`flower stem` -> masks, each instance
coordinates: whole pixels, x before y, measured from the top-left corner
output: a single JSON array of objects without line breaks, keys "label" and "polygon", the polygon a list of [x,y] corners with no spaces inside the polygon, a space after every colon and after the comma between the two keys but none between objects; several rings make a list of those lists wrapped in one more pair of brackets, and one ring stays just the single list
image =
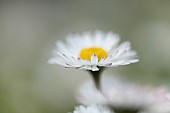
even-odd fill
[{"label": "flower stem", "polygon": [[103,68],[98,71],[89,71],[92,76],[93,79],[96,87],[98,90],[101,90],[101,82],[100,84],[101,80],[100,82],[101,74],[103,72],[104,68]]},{"label": "flower stem", "polygon": [[139,109],[129,109],[117,108],[112,108],[115,113],[137,113],[141,110]]}]

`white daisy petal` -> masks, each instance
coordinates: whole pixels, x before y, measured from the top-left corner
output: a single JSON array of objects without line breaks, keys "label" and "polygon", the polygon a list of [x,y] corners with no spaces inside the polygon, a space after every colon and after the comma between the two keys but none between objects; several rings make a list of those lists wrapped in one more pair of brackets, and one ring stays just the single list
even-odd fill
[{"label": "white daisy petal", "polygon": [[93,65],[97,65],[98,63],[98,58],[96,54],[93,54],[91,57],[91,64]]},{"label": "white daisy petal", "polygon": [[57,48],[58,46],[57,50],[60,51],[62,51],[64,53],[70,54],[69,49],[68,49],[66,45],[65,47],[65,44],[59,41],[57,42],[56,43]]},{"label": "white daisy petal", "polygon": [[105,57],[102,57],[99,62],[98,65],[99,63],[99,65],[103,63],[105,59]]},{"label": "white daisy petal", "polygon": [[116,46],[117,46],[118,42],[119,44],[119,39],[120,39],[118,35],[114,34],[111,32],[107,34],[106,35],[106,40],[104,45],[106,46],[105,49],[109,51]]},{"label": "white daisy petal", "polygon": [[77,59],[82,66],[91,66],[91,62],[88,60],[84,60],[80,58]]},{"label": "white daisy petal", "polygon": [[131,47],[130,46],[130,42],[124,42],[124,43],[117,47],[117,50],[116,48],[112,54],[112,56],[113,54],[115,58],[116,58],[125,53],[127,53],[127,51],[129,51]]},{"label": "white daisy petal", "polygon": [[92,70],[92,67],[90,66],[83,66],[78,69],[88,70]]},{"label": "white daisy petal", "polygon": [[94,41],[95,41],[94,45],[97,46],[101,46],[102,45],[102,41],[103,33],[99,31],[97,31],[95,32]]},{"label": "white daisy petal", "polygon": [[96,66],[92,66],[92,71],[98,71],[100,69]]}]

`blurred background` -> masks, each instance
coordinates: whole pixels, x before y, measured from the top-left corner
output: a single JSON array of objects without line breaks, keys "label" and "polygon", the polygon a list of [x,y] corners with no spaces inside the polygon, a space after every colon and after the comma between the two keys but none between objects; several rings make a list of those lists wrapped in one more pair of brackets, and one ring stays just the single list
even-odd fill
[{"label": "blurred background", "polygon": [[132,48],[137,51],[140,58],[140,62],[135,64],[114,68],[110,68],[105,71],[105,74],[109,73],[141,84],[164,85],[170,86],[170,36],[170,0],[86,0],[71,0],[33,1],[6,1],[0,1],[0,113],[66,113],[73,110],[73,107],[77,104],[74,98],[75,92],[82,82],[90,77],[87,72],[81,70],[71,69],[66,69],[61,66],[48,64],[47,61],[52,55],[52,51],[55,46],[55,41],[60,40],[64,40],[66,35],[69,33],[75,33],[79,32],[101,30],[105,32],[112,31],[120,35],[122,41],[129,40],[132,44]]}]

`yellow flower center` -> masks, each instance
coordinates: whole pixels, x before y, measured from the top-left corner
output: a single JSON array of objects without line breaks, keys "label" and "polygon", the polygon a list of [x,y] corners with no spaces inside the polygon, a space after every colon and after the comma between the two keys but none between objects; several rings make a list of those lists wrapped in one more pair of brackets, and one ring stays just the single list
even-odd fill
[{"label": "yellow flower center", "polygon": [[85,59],[90,60],[92,55],[95,54],[98,58],[99,61],[102,57],[106,58],[108,55],[108,54],[103,48],[97,47],[91,47],[87,48],[83,48],[80,52],[80,58],[84,60],[87,60]]}]

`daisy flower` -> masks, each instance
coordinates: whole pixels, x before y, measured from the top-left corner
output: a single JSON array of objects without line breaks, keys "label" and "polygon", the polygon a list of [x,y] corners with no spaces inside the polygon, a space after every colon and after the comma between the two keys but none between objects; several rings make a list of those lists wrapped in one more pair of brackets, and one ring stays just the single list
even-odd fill
[{"label": "daisy flower", "polygon": [[56,44],[56,48],[54,52],[54,56],[48,61],[51,64],[57,64],[70,68],[76,68],[80,69],[87,70],[97,71],[103,67],[115,67],[121,65],[126,65],[132,63],[138,62],[135,51],[131,50],[130,42],[125,42],[119,45],[118,44],[120,39],[118,35],[114,34],[111,32],[105,34],[101,31],[97,31],[93,33],[86,32],[81,34],[78,34],[68,35],[66,39],[66,43],[65,43],[58,41]]},{"label": "daisy flower", "polygon": [[78,108],[77,106],[73,112],[74,113],[113,113],[108,107],[100,105],[93,105],[85,107],[85,106],[80,105]]},{"label": "daisy flower", "polygon": [[170,113],[170,92],[165,88],[164,87],[160,88],[152,88],[144,87],[131,83],[125,82],[127,81],[122,81],[118,79],[114,79],[110,77],[103,76],[103,78],[101,82],[101,89],[99,92],[96,88],[95,85],[92,81],[88,81],[83,84],[80,88],[76,97],[79,103],[86,105],[100,104],[109,106],[113,109],[115,113]]}]

